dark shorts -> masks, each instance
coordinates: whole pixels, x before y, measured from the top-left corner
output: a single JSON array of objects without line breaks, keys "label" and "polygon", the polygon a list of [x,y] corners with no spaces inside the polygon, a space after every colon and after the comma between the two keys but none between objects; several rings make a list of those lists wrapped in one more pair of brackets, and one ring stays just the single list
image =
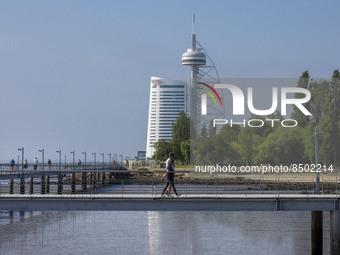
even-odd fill
[{"label": "dark shorts", "polygon": [[167,173],[166,180],[169,182],[174,182],[174,173]]}]

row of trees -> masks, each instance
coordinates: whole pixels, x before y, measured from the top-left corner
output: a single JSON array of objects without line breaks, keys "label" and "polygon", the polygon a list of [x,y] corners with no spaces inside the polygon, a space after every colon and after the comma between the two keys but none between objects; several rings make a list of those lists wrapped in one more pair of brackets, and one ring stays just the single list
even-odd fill
[{"label": "row of trees", "polygon": [[[217,133],[211,122],[208,127],[203,126],[198,137],[190,140],[190,120],[184,113],[180,114],[173,128],[173,141],[160,140],[156,145],[155,159],[162,160],[169,151],[174,151],[178,160],[184,164],[188,164],[190,156],[193,164],[224,164],[228,163],[235,164],[259,164],[266,163],[277,164],[300,163],[314,163],[314,153],[315,135],[318,133],[320,158],[320,162],[324,164],[336,164],[337,158],[340,162],[340,71],[335,70],[330,80],[314,80],[310,78],[308,71],[303,72],[296,86],[307,89],[311,92],[311,100],[304,105],[312,114],[312,116],[305,116],[297,107],[292,110],[291,118],[298,122],[298,126],[289,128],[276,125],[272,128],[269,124],[258,128],[224,125]],[[277,112],[269,116],[251,116],[251,119],[283,119],[282,115]],[[297,99],[301,94],[296,94]]]},{"label": "row of trees", "polygon": [[188,116],[183,112],[178,115],[178,117],[172,128],[172,140],[165,140],[161,139],[156,143],[155,148],[156,150],[153,156],[153,159],[159,161],[164,161],[167,157],[170,152],[174,152],[177,162],[187,165],[190,163],[190,120]]}]

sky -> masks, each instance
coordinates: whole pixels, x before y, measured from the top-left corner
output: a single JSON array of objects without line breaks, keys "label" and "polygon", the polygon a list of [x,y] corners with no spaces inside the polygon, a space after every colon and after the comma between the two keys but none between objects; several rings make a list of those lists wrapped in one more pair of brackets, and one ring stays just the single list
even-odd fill
[{"label": "sky", "polygon": [[326,1],[305,0],[297,1],[216,1],[151,0],[139,1],[39,0],[0,0],[0,112],[1,116],[0,135],[0,162],[7,162],[21,154],[18,148],[25,147],[25,157],[31,163],[36,155],[41,160],[39,149],[45,149],[45,159],[58,160],[58,149],[71,162],[71,151],[75,151],[76,160],[84,158],[81,152],[87,152],[87,161],[93,160],[91,153],[97,152],[97,160],[102,160],[101,152],[105,154],[104,160],[108,161],[108,153],[132,157],[136,156],[138,150],[145,150],[146,142],[150,77],[154,76],[187,81],[189,77],[189,68],[181,65],[181,55],[191,46],[192,14],[196,15],[195,32],[199,43],[203,45],[216,65],[221,77],[298,77],[307,69],[312,77],[330,77],[334,69],[340,68],[339,1],[332,0]]}]

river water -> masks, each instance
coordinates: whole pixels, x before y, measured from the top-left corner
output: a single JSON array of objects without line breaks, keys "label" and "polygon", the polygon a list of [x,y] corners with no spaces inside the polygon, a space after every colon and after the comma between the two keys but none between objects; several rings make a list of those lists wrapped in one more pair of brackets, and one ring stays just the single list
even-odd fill
[{"label": "river water", "polygon": [[[4,255],[77,254],[93,254],[97,255],[118,254],[131,254],[135,255],[150,254],[154,255],[169,254],[206,254],[210,255],[223,254],[310,254],[310,213],[306,212],[105,212],[75,212],[39,212],[31,214],[26,213],[22,220],[16,213],[11,223],[7,220],[6,213],[2,213],[0,232],[0,254]],[[324,254],[329,254],[329,215],[324,213]]]},{"label": "river water", "polygon": [[[10,220],[8,212],[0,212],[0,255],[53,255],[57,254],[68,255],[106,255],[110,254],[157,255],[199,254],[209,255],[224,254],[233,255],[248,254],[303,255],[311,253],[311,212],[132,212],[84,211],[50,212],[20,213],[16,212]],[[324,212],[324,254],[329,254],[329,213]],[[112,192],[120,187],[112,186],[103,188],[97,191],[103,193]]]}]

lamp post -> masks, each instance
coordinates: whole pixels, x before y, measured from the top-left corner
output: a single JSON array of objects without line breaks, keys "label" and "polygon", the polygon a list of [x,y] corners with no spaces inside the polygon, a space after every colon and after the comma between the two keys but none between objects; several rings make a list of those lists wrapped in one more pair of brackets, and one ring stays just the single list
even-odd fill
[{"label": "lamp post", "polygon": [[121,167],[123,167],[123,155],[119,155],[121,158]]},{"label": "lamp post", "polygon": [[[82,174],[82,186],[85,191],[87,188],[87,174],[88,173],[84,172]],[[85,157],[84,162],[85,165],[84,166],[85,172],[86,170],[86,163],[87,165],[86,160],[86,152],[82,152],[83,155],[84,153],[84,159]]]},{"label": "lamp post", "polygon": [[[20,194],[25,194],[25,179],[23,173],[20,178]],[[24,170],[24,147],[20,148],[17,149],[22,152],[22,170]]]},{"label": "lamp post", "polygon": [[[60,194],[62,193],[63,180],[62,177],[63,179],[61,172],[59,172],[58,177],[57,193]],[[59,153],[59,171],[61,171],[61,150],[58,150],[55,152]]]},{"label": "lamp post", "polygon": [[24,168],[23,169],[24,161],[24,147],[20,148],[17,149],[22,152],[22,171]]},{"label": "lamp post", "polygon": [[74,170],[75,166],[75,151],[74,151],[69,152],[73,155],[73,165],[72,167],[73,171],[71,177],[71,192],[74,193],[75,193],[75,174]]},{"label": "lamp post", "polygon": [[[318,165],[320,160],[319,159],[319,140],[320,132],[319,134],[317,127],[315,130],[315,163],[316,167]],[[316,193],[319,194],[320,194],[320,174],[318,171],[316,174]]]},{"label": "lamp post", "polygon": [[94,169],[96,169],[96,152],[92,153],[93,156],[94,154]]},{"label": "lamp post", "polygon": [[[102,165],[103,172],[101,173],[101,177],[102,185],[106,184],[105,183],[105,171],[104,173],[105,169],[105,160],[104,155],[106,154],[103,153],[99,154],[103,156],[103,162],[102,160],[103,167]],[[98,172],[98,177],[100,175]]]},{"label": "lamp post", "polygon": [[44,172],[44,149],[42,149],[38,151],[42,153],[42,169]]},{"label": "lamp post", "polygon": [[61,150],[58,150],[55,152],[59,153],[59,170],[61,170]]},{"label": "lamp post", "polygon": [[85,167],[86,169],[86,152],[82,152],[83,155],[84,153],[85,161],[84,159]]},{"label": "lamp post", "polygon": [[[97,175],[95,171],[93,174],[93,188],[96,188],[96,178],[97,180],[96,175]],[[94,154],[94,170],[96,170],[96,152],[92,153],[93,156]]]},{"label": "lamp post", "polygon": [[110,156],[109,157],[109,164],[112,164],[112,154],[110,153],[106,155]]},{"label": "lamp post", "polygon": [[99,154],[103,156],[103,168],[105,164],[104,157],[105,154],[103,153]]},{"label": "lamp post", "polygon": [[75,151],[71,151],[70,153],[72,154],[73,158],[73,169],[75,165]]}]

